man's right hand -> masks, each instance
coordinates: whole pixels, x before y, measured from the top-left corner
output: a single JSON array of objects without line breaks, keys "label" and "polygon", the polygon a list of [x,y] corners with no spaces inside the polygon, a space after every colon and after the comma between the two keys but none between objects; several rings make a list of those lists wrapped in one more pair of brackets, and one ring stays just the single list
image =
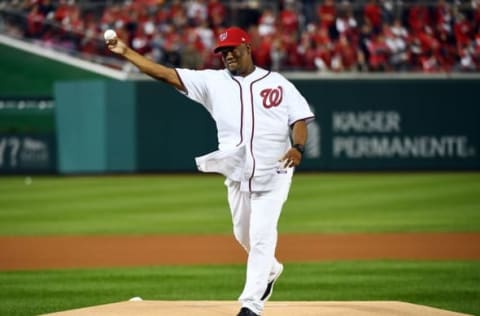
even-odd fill
[{"label": "man's right hand", "polygon": [[116,37],[107,41],[106,42],[108,49],[113,52],[120,55],[124,55],[126,52],[128,48],[126,44],[121,40],[118,38]]}]

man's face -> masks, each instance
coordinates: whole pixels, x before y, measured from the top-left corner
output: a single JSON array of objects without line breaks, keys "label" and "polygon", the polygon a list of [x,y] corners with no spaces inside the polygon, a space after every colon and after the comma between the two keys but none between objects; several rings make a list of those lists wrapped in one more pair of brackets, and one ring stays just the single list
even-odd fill
[{"label": "man's face", "polygon": [[246,73],[251,67],[250,46],[247,44],[241,44],[237,46],[225,47],[220,49],[221,56],[226,68],[234,75],[246,75]]}]

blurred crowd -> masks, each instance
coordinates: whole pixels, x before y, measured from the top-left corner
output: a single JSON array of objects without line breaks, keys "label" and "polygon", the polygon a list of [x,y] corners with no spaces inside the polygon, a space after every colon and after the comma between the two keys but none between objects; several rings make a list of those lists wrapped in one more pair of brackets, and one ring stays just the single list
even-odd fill
[{"label": "blurred crowd", "polygon": [[156,61],[173,66],[201,69],[223,67],[220,58],[212,52],[217,36],[226,27],[235,24],[246,28],[251,36],[256,65],[279,71],[294,70],[332,72],[356,71],[361,72],[417,71],[421,72],[480,71],[480,0],[468,2],[441,0],[422,1],[394,0],[246,1],[195,0],[183,1],[141,0],[117,1],[32,0],[24,1],[4,1],[0,4],[1,22],[0,30],[12,36],[28,38],[56,48],[71,52],[78,52],[84,56],[108,56],[114,58],[105,48],[102,34],[107,29],[111,28],[137,51]]}]

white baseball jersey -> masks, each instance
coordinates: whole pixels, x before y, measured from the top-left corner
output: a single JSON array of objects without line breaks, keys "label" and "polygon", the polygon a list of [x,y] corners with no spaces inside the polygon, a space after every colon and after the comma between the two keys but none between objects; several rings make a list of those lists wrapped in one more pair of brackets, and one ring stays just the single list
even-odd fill
[{"label": "white baseball jersey", "polygon": [[[186,96],[204,106],[215,120],[220,152],[234,151],[236,156],[242,155],[241,175],[242,189],[249,192],[271,190],[275,184],[272,178],[276,177],[281,173],[291,176],[292,171],[285,172],[278,172],[279,161],[290,147],[290,125],[299,120],[310,119],[314,117],[305,99],[299,92],[294,85],[280,74],[257,67],[254,71],[246,77],[238,76],[232,76],[228,70],[202,70],[176,69],[180,79],[187,91]],[[244,150],[235,151],[235,149],[244,147]]]}]

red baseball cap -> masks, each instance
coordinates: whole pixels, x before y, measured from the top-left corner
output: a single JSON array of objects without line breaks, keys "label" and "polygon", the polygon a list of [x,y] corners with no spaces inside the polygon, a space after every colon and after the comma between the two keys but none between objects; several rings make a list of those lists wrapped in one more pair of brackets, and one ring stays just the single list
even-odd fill
[{"label": "red baseball cap", "polygon": [[230,27],[218,35],[217,45],[213,52],[217,53],[221,48],[226,47],[237,46],[243,43],[250,43],[250,39],[247,32],[242,29],[238,27]]}]

